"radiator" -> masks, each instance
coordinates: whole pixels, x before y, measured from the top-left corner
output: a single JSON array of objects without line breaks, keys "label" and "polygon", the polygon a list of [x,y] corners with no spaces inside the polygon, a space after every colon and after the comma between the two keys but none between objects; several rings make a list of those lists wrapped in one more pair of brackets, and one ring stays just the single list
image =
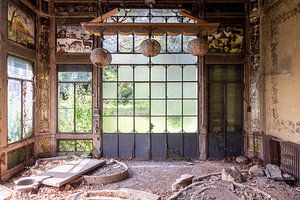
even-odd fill
[{"label": "radiator", "polygon": [[296,184],[300,186],[300,145],[295,144],[290,142],[281,142],[280,146],[281,152],[281,168],[284,172],[294,176],[296,179]]}]

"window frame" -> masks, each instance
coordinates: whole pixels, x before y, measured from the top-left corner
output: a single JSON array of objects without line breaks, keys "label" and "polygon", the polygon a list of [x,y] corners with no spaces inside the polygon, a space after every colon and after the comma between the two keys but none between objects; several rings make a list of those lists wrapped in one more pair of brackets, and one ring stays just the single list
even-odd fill
[{"label": "window frame", "polygon": [[[117,76],[115,81],[108,80],[104,80],[104,74],[102,71],[101,86],[102,90],[101,93],[101,104],[102,110],[100,114],[101,118],[101,125],[103,134],[125,134],[129,133],[136,134],[199,134],[199,124],[198,122],[200,117],[199,113],[200,109],[199,104],[199,91],[200,87],[199,82],[199,64],[130,64],[132,65],[126,64],[122,65],[122,64],[111,65],[117,68]],[[120,98],[119,95],[119,83],[131,83],[133,90],[133,96],[128,99],[133,102],[132,115],[125,115],[119,114],[119,106],[118,108]],[[144,83],[148,84],[149,95],[148,98],[137,98],[135,95],[135,83]],[[132,132],[124,132],[120,131],[119,121],[121,117],[132,117],[133,123],[133,128]],[[132,72],[133,78],[129,81],[119,81],[119,66],[129,66],[132,68]],[[149,117],[149,130],[146,132],[138,132],[135,126],[137,117]],[[165,107],[164,114],[161,115],[157,114],[152,114],[151,109],[151,102],[154,100],[159,100],[164,101]],[[117,97],[104,97],[104,83],[117,83]],[[149,107],[148,114],[142,115],[136,115],[135,101],[149,101]],[[149,77],[148,81],[135,80],[135,68],[142,67],[142,66],[148,68]],[[161,132],[154,132],[152,126],[152,117],[162,117],[166,120],[164,122],[165,130]],[[179,83],[181,86],[181,93],[180,97],[168,97],[168,83]],[[168,117],[179,117],[181,121],[180,124],[180,132],[173,132],[168,130]],[[168,80],[168,68],[172,66],[180,66],[181,70],[181,80]],[[116,132],[108,132],[104,131],[104,117],[112,117],[116,118]],[[151,96],[151,90],[153,87],[153,83],[161,83],[165,85],[164,92],[164,97],[159,98]],[[105,101],[117,101],[116,112],[118,113],[111,115],[104,115],[104,108],[103,106]],[[184,131],[184,117],[196,117],[196,129],[194,132]],[[181,114],[168,114],[168,102],[173,100],[180,101],[181,107]],[[164,68],[165,74],[164,80],[152,80],[151,69],[157,67],[155,66],[160,66]],[[184,83],[194,83],[196,86],[196,97],[184,97]],[[184,68],[190,66],[194,66],[197,71],[196,75],[195,80],[184,80]],[[184,102],[190,100],[196,101],[195,106],[197,107],[194,114],[184,114]]]},{"label": "window frame", "polygon": [[[9,91],[8,84],[9,80],[19,81],[21,86],[21,130],[20,139],[16,141],[12,142],[9,142],[9,132],[8,109],[9,102],[8,101],[6,106],[7,108],[7,144],[9,145],[13,145],[30,139],[34,137],[35,135],[35,111],[34,111],[36,104],[34,100],[36,95],[35,85],[36,75],[36,66],[34,61],[14,55],[8,54],[6,58],[7,62],[9,58],[9,57],[24,61],[31,64],[32,68],[32,75],[33,73],[32,80],[31,80],[24,78],[20,78],[10,77],[8,74],[8,61],[6,66],[7,68],[6,79],[7,77],[7,100]],[[24,82],[28,82],[32,84],[32,134],[28,137],[24,137],[24,132],[23,113],[24,109],[23,102],[24,98],[22,94],[23,92],[24,86]]]},{"label": "window frame", "polygon": [[[94,79],[93,75],[94,71],[93,66],[88,64],[58,64],[57,67],[56,89],[56,96],[57,94],[56,103],[56,132],[59,134],[63,134],[80,135],[80,134],[85,135],[92,134],[93,132],[93,126],[94,122],[93,117],[93,112],[94,96],[93,98],[94,90],[93,83]],[[76,129],[76,85],[80,85],[81,84],[90,84],[91,86],[91,99],[92,97],[91,107],[92,115],[90,121],[91,119],[91,131],[89,132],[77,132]],[[72,108],[74,115],[73,123],[74,131],[72,132],[63,132],[59,131],[59,93],[59,85],[60,83],[67,84],[71,84],[74,88],[74,108]],[[91,80],[90,82],[86,81],[59,81],[59,68],[69,68],[86,69],[90,68],[90,70],[82,71],[78,70],[78,72],[90,72],[91,74]],[[71,140],[76,139],[71,137],[70,138],[65,140]],[[67,70],[69,72],[75,72],[71,70],[69,70],[71,71]]]}]

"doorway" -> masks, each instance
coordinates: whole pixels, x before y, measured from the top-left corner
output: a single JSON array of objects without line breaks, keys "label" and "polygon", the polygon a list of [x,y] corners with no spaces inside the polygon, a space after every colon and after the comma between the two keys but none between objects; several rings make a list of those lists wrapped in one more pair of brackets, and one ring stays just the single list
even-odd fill
[{"label": "doorway", "polygon": [[242,65],[208,65],[208,158],[221,158],[241,155],[243,148],[243,136],[242,131],[243,123],[242,84]]}]

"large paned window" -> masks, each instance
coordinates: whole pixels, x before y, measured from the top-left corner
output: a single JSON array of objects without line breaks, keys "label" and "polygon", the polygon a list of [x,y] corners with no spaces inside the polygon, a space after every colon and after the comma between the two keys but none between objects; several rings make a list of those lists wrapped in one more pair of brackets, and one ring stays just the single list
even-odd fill
[{"label": "large paned window", "polygon": [[103,132],[108,133],[197,133],[198,127],[197,118],[198,108],[197,97],[198,99],[197,65],[173,65],[117,65],[108,67],[103,70]]},{"label": "large paned window", "polygon": [[33,132],[33,71],[33,67],[32,63],[15,57],[9,56],[7,62],[8,62],[8,66],[7,70],[8,74],[8,96],[7,94],[8,102],[8,143],[13,143],[32,136]]},{"label": "large paned window", "polygon": [[58,133],[92,133],[92,66],[64,65],[60,65],[58,68]]}]

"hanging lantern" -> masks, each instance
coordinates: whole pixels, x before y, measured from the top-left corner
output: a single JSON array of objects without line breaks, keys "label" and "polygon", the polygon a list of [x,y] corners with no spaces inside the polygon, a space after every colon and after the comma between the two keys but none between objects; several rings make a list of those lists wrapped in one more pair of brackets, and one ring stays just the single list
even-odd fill
[{"label": "hanging lantern", "polygon": [[156,40],[154,39],[147,39],[143,41],[140,46],[141,52],[144,56],[149,57],[153,57],[159,54],[161,49],[160,43]]},{"label": "hanging lantern", "polygon": [[90,58],[93,64],[99,67],[103,67],[109,65],[111,63],[112,59],[112,57],[109,51],[103,48],[95,48],[91,53]]},{"label": "hanging lantern", "polygon": [[202,56],[206,54],[207,54],[209,47],[209,43],[205,40],[201,38],[196,38],[194,39],[190,41],[189,41],[188,45],[188,49],[189,53],[195,56]]}]

